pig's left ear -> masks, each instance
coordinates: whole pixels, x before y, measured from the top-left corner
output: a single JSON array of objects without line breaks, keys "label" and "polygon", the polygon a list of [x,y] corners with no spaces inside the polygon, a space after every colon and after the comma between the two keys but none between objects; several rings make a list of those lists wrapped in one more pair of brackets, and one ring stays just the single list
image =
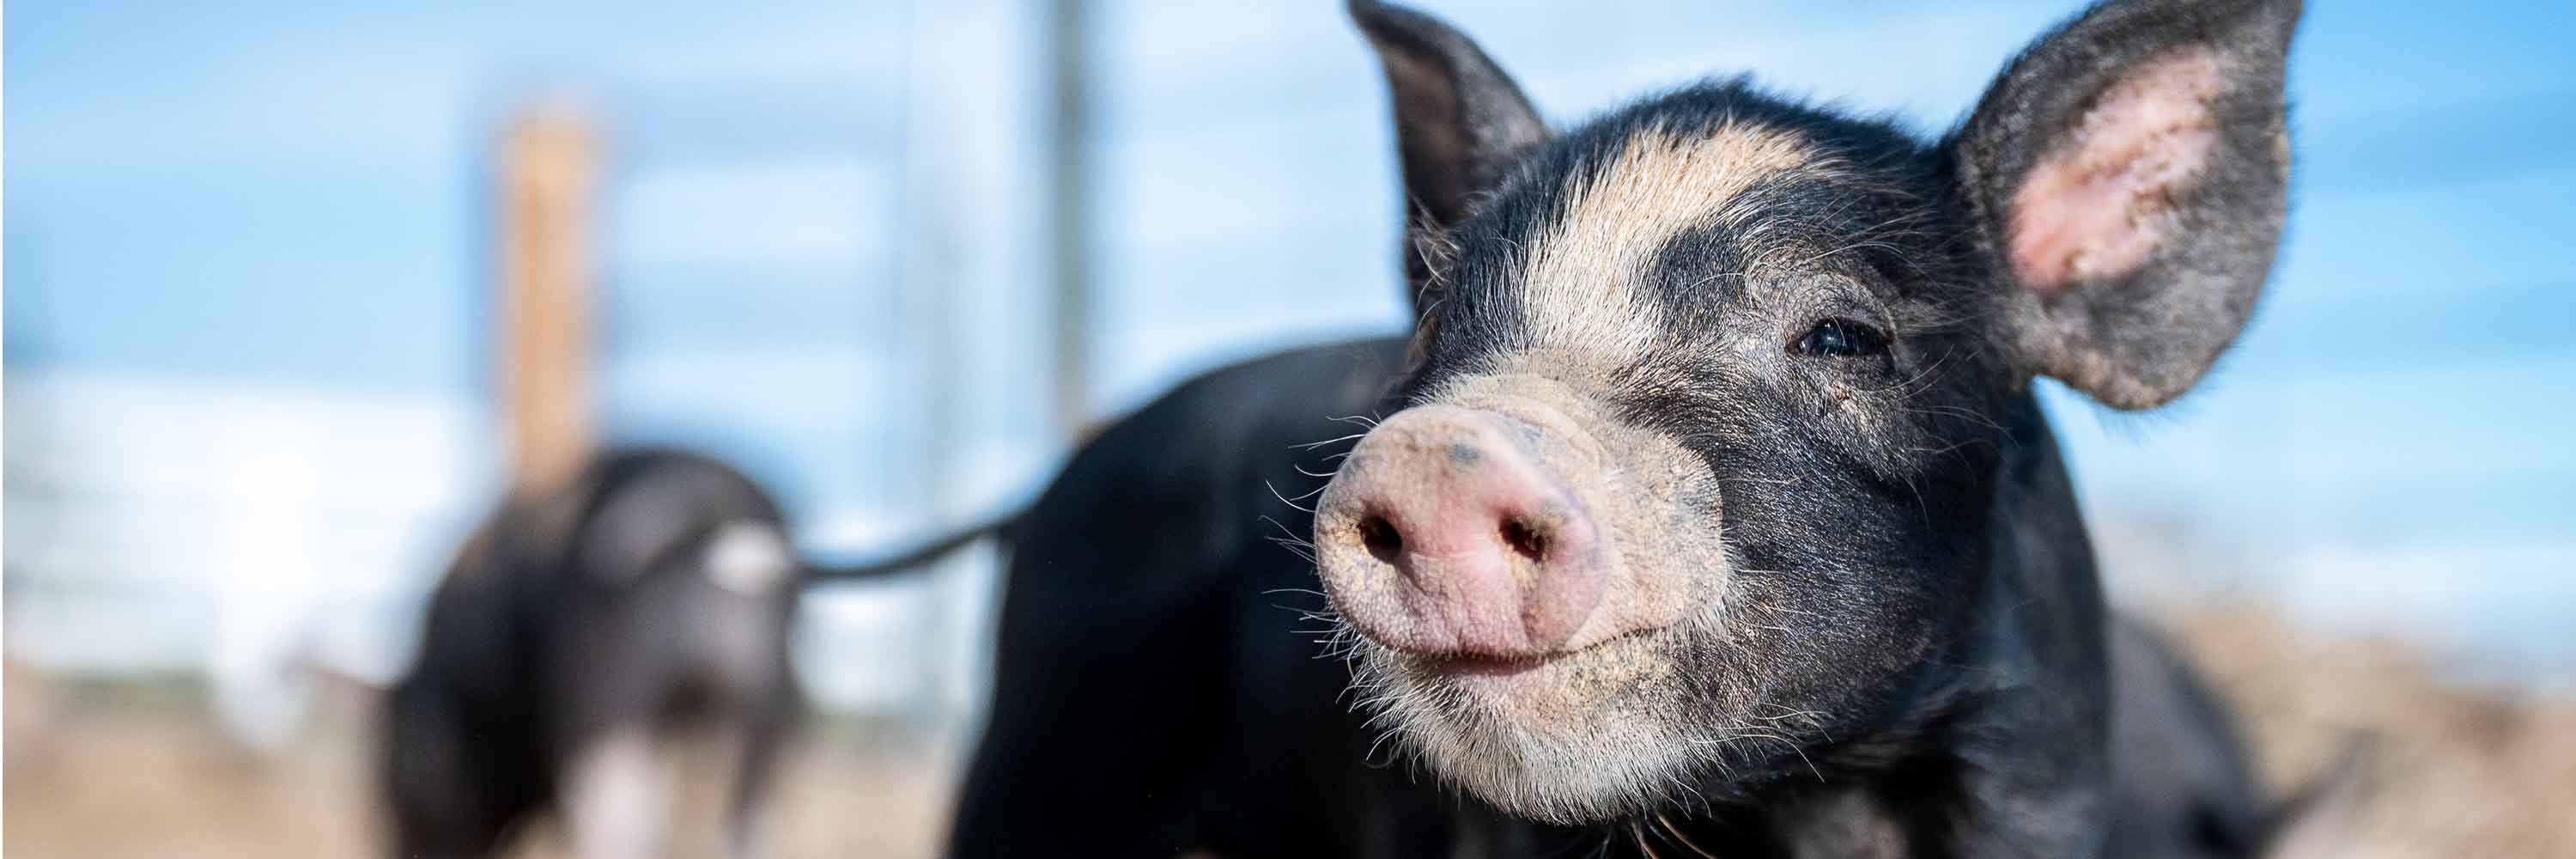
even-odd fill
[{"label": "pig's left ear", "polygon": [[2031,47],[2006,70],[1951,141],[1961,195],[1981,244],[2015,287],[2003,298],[2009,343],[2029,371],[2053,376],[2113,407],[2132,409],[2161,405],[2191,387],[2241,330],[2268,275],[2282,228],[2290,159],[2283,88],[2286,50],[2300,12],[2299,0],[2117,0],[2098,6]]}]

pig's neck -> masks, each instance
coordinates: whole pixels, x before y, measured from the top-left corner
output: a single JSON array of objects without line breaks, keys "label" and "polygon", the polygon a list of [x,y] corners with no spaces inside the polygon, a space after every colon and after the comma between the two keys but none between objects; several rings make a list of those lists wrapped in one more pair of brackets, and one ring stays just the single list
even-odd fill
[{"label": "pig's neck", "polygon": [[2092,549],[2059,449],[2034,397],[2026,392],[2015,400],[2007,425],[2014,439],[1999,469],[1984,617],[1961,664],[1977,667],[1949,680],[1959,703],[1940,718],[1951,727],[1946,744],[1926,762],[1937,772],[1947,763],[1947,777],[1929,785],[1950,807],[1929,821],[1934,848],[1913,855],[1988,856],[2090,856],[2099,852],[2107,818],[2109,725],[2106,613]]},{"label": "pig's neck", "polygon": [[1994,856],[2079,857],[2098,854],[2106,817],[2108,725],[2104,609],[2090,544],[2056,443],[2034,398],[2025,393],[2011,402],[2006,423],[2013,438],[1999,467],[1989,564],[1974,633],[1934,660],[1913,700],[1919,702],[1876,736],[1843,738],[1830,749],[1808,751],[1838,759],[1827,766],[1841,773],[1828,784],[1787,780],[1746,806],[1714,813],[1693,841],[1753,850],[1728,855],[1974,857]]}]

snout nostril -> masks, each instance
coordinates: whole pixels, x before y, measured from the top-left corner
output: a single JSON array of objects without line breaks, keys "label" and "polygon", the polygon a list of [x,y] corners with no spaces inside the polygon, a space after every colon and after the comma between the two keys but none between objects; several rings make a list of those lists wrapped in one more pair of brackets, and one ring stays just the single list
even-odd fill
[{"label": "snout nostril", "polygon": [[1547,537],[1524,519],[1517,517],[1504,519],[1500,531],[1502,540],[1516,552],[1533,561],[1543,560],[1547,547]]},{"label": "snout nostril", "polygon": [[1369,516],[1360,523],[1360,533],[1365,546],[1372,556],[1385,563],[1395,564],[1403,549],[1403,538],[1393,525],[1381,516]]}]

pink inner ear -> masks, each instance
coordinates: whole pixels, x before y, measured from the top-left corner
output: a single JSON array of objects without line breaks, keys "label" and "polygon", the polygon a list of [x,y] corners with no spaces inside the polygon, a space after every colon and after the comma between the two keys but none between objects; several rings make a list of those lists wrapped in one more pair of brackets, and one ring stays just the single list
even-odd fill
[{"label": "pink inner ear", "polygon": [[2013,198],[2008,234],[2010,262],[2024,285],[2050,295],[2075,283],[2118,276],[2136,268],[2150,257],[2174,221],[2174,193],[2199,177],[2218,141],[2210,102],[2222,85],[2218,58],[2205,49],[2189,49],[2140,63],[2097,97],[2063,143],[2033,166]]}]

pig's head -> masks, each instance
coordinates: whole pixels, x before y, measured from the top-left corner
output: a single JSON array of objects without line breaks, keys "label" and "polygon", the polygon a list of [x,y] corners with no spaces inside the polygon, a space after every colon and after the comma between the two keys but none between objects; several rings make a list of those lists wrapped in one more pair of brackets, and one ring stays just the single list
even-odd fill
[{"label": "pig's head", "polygon": [[1411,217],[1409,263],[1419,320],[1403,404],[1357,443],[1321,498],[1313,530],[1323,585],[1353,636],[1359,682],[1386,725],[1433,770],[1503,809],[1571,823],[1660,811],[1670,800],[1806,770],[1806,752],[1879,729],[1979,621],[2009,449],[2006,413],[2043,374],[2124,410],[2156,406],[2186,391],[2239,332],[2266,278],[2282,223],[2289,154],[2281,84],[2297,0],[2129,0],[2098,6],[2016,59],[1957,132],[1929,145],[1894,128],[1767,97],[1738,82],[1686,87],[1554,135],[1503,72],[1460,33],[1420,13],[1363,1],[1352,5],[1390,80]]}]

